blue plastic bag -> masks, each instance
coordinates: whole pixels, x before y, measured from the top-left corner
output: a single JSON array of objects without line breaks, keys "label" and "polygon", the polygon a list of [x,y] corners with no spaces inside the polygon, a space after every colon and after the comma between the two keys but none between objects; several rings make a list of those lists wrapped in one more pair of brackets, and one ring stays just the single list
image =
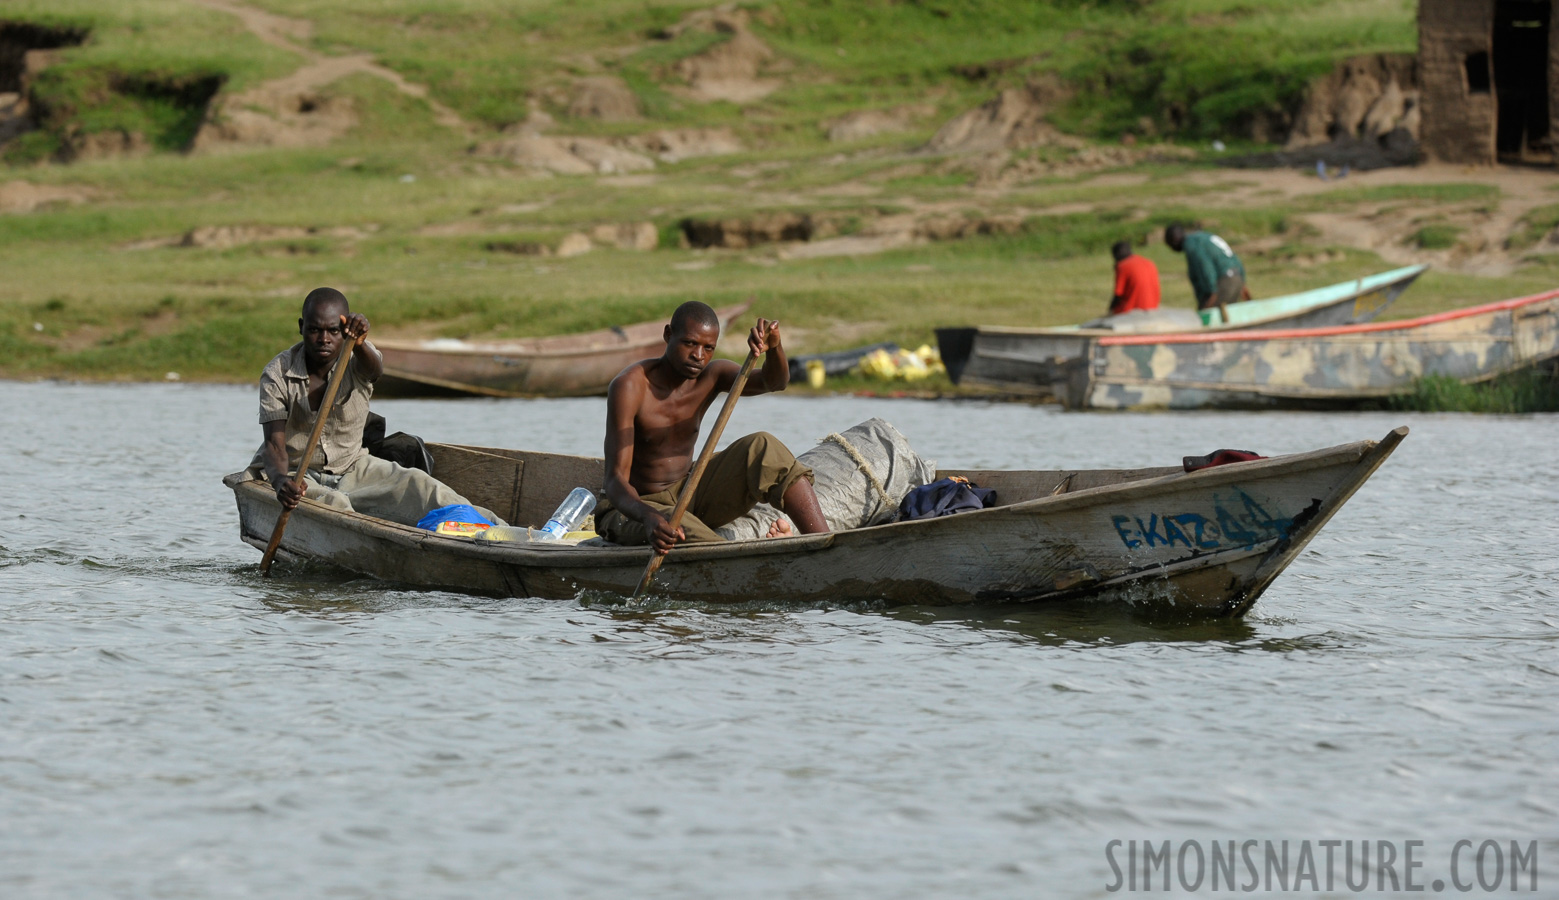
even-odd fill
[{"label": "blue plastic bag", "polygon": [[987,488],[981,488],[958,476],[951,476],[916,488],[908,493],[901,502],[897,522],[938,517],[983,509],[996,503],[996,490]]},{"label": "blue plastic bag", "polygon": [[453,504],[434,509],[417,521],[417,527],[425,530],[436,531],[442,522],[455,522],[486,525],[491,526],[496,524],[485,517],[473,507],[467,504]]}]

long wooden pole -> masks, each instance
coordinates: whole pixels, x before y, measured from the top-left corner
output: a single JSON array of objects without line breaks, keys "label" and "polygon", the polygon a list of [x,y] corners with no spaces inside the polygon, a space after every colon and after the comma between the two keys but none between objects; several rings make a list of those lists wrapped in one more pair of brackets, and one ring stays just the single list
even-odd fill
[{"label": "long wooden pole", "polygon": [[[292,480],[301,483],[321,439],[324,426],[331,411],[340,383],[360,338],[351,337],[335,366],[321,403],[315,423],[310,435],[297,472]],[[267,576],[292,511],[284,507],[277,521],[260,566],[262,575]]]},{"label": "long wooden pole", "polygon": [[[673,530],[679,527],[719,439],[745,386],[757,358],[756,351],[750,351],[730,388],[728,397],[698,458],[686,481],[669,521]],[[652,555],[645,569],[640,582],[633,595],[636,599],[645,592],[666,556],[652,551]]]}]

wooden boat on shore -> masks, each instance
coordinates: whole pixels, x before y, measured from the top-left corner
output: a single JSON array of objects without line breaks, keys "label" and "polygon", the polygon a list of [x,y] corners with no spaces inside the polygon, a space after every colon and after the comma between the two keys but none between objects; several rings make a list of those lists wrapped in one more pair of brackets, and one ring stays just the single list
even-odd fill
[{"label": "wooden boat on shore", "polygon": [[[1241,616],[1392,452],[1408,431],[1400,427],[1378,442],[1364,441],[1303,453],[1185,472],[1181,467],[1098,471],[961,471],[980,485],[996,488],[999,506],[952,516],[811,535],[679,547],[670,554],[656,579],[654,593],[681,601],[716,603],[837,603],[928,604],[1067,600],[1105,597],[1214,615]],[[388,581],[491,595],[575,599],[585,592],[631,595],[648,559],[648,548],[480,541],[440,535],[303,500],[292,515],[280,547],[283,557],[321,560]],[[519,524],[539,525],[573,486],[601,484],[601,459],[488,448],[433,444],[437,476],[468,498]],[[269,485],[240,471],[223,480],[236,496],[242,540],[263,549],[281,510]]]},{"label": "wooden boat on shore", "polygon": [[[473,342],[445,339],[414,341],[387,339],[373,341],[384,357],[385,371],[375,390],[379,396],[476,396],[503,397],[604,395],[611,379],[632,362],[659,355],[664,349],[663,330],[665,319],[585,333],[508,341]],[[717,310],[724,332],[750,305],[745,303]]]},{"label": "wooden boat on shore", "polygon": [[1471,384],[1559,360],[1559,292],[1555,291],[1412,319],[1328,328],[1170,335],[1119,335],[1091,339],[1083,357],[1071,369],[1063,402],[1074,409],[1191,408],[1345,408],[1412,390],[1417,379],[1440,375]]},{"label": "wooden boat on shore", "polygon": [[1228,305],[1229,323],[1222,323],[1219,310],[1183,311],[1183,321],[1155,315],[1129,314],[1105,318],[1098,327],[1076,325],[1042,328],[986,326],[937,329],[941,358],[955,384],[987,386],[1042,399],[1061,401],[1070,366],[1084,354],[1094,339],[1141,330],[1200,333],[1318,327],[1364,323],[1376,318],[1429,267],[1418,264],[1295,294]]}]

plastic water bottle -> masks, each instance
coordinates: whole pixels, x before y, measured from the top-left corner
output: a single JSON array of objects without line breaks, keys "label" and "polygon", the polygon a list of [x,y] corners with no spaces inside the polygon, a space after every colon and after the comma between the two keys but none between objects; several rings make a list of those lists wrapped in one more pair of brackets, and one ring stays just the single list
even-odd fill
[{"label": "plastic water bottle", "polygon": [[577,528],[596,506],[596,499],[594,493],[584,487],[575,487],[560,505],[549,520],[537,533],[537,537],[546,540],[558,540]]}]

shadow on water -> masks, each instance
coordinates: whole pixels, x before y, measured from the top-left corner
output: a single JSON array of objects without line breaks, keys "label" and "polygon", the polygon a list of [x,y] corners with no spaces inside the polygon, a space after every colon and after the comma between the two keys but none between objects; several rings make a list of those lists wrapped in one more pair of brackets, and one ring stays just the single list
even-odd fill
[{"label": "shadow on water", "polygon": [[497,605],[509,605],[517,601],[476,594],[464,594],[387,581],[361,575],[330,563],[294,560],[276,562],[269,576],[262,575],[257,562],[232,568],[230,574],[234,582],[254,592],[253,599],[274,611],[326,617],[348,614],[369,614],[411,609],[490,609]]},{"label": "shadow on water", "polygon": [[788,602],[781,600],[744,601],[736,600],[721,602],[681,600],[651,593],[639,598],[631,598],[607,591],[584,590],[575,599],[583,607],[622,616],[650,615],[663,612],[692,611],[739,616],[751,616],[759,614],[827,610],[840,610],[862,613],[876,612],[886,608],[888,604],[878,601],[811,602],[807,601]]},{"label": "shadow on water", "polygon": [[1258,651],[1280,653],[1331,650],[1346,646],[1346,642],[1327,635],[1280,637],[1263,633],[1264,627],[1241,618],[1219,618],[1162,607],[1145,607],[1113,602],[1055,604],[1023,604],[896,607],[883,614],[899,621],[928,625],[960,625],[974,630],[1006,633],[1051,646],[1104,647],[1143,643],[1199,643],[1216,645],[1233,652]]},{"label": "shadow on water", "polygon": [[[1048,646],[1104,647],[1144,643],[1197,643],[1217,645],[1231,651],[1295,652],[1338,649],[1348,642],[1329,635],[1278,637],[1243,618],[1213,617],[1203,611],[1150,602],[1130,602],[1119,597],[1056,603],[1028,603],[891,606],[881,601],[826,603],[743,602],[719,603],[683,601],[653,596],[633,600],[613,593],[586,590],[572,601],[581,609],[603,617],[623,631],[652,633],[667,639],[698,640],[743,629],[776,614],[836,610],[916,625],[961,626],[977,631],[1003,633]],[[345,614],[382,613],[408,609],[435,608],[493,611],[538,603],[568,606],[570,601],[529,598],[500,598],[430,589],[367,578],[324,562],[279,562],[269,578],[260,575],[257,564],[231,569],[233,578],[258,592],[257,600],[274,611],[328,617]],[[686,611],[711,617],[698,626],[677,617]]]},{"label": "shadow on water", "polygon": [[1075,645],[1104,646],[1145,642],[1217,642],[1232,645],[1244,644],[1257,638],[1257,629],[1240,619],[1195,617],[1159,609],[1143,610],[1122,603],[1047,604],[1014,604],[942,607],[914,606],[891,609],[884,613],[897,620],[922,624],[956,624],[979,630],[1008,632],[1048,645]]},{"label": "shadow on water", "polygon": [[1214,617],[1201,610],[1189,610],[1158,603],[1128,602],[1117,596],[1091,601],[1073,601],[1049,604],[1028,603],[891,606],[880,602],[833,603],[829,604],[764,602],[721,604],[695,603],[657,598],[630,600],[611,594],[585,592],[577,599],[581,606],[607,615],[624,626],[664,628],[671,614],[683,611],[696,611],[735,621],[779,613],[819,610],[839,610],[917,625],[957,625],[984,632],[1001,632],[1050,646],[1112,646],[1139,643],[1201,643],[1217,645],[1232,651],[1294,652],[1336,649],[1348,643],[1325,635],[1281,637],[1263,633],[1263,626],[1242,618]]}]

